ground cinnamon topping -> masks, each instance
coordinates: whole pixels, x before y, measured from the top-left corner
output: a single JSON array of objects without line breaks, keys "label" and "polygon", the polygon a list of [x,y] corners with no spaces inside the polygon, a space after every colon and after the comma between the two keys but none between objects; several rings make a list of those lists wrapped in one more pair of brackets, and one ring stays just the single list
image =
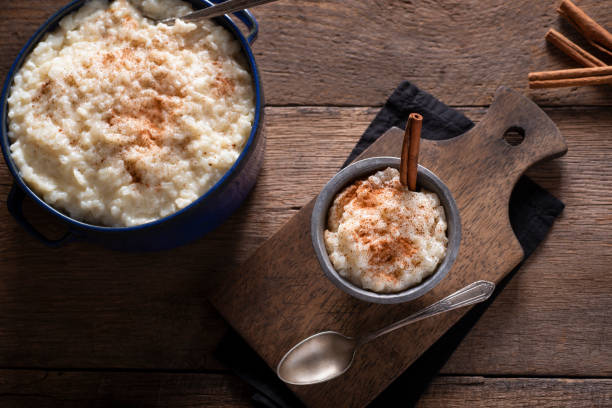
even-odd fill
[{"label": "ground cinnamon topping", "polygon": [[141,183],[142,181],[142,177],[140,172],[137,167],[137,161],[127,160],[125,160],[124,163],[126,170],[130,175],[132,177],[132,181],[135,183]]},{"label": "ground cinnamon topping", "polygon": [[116,61],[116,57],[113,52],[108,52],[104,54],[103,59],[103,64],[108,66],[108,65],[112,64]]},{"label": "ground cinnamon topping", "polygon": [[231,95],[234,91],[235,85],[234,81],[230,79],[225,77],[220,73],[215,76],[215,81],[214,79],[213,86],[218,96],[227,96]]},{"label": "ground cinnamon topping", "polygon": [[[119,103],[106,118],[106,122],[113,132],[127,136],[122,148],[135,154],[133,147],[137,146],[146,149],[137,154],[142,157],[160,154],[159,150],[165,143],[170,133],[176,131],[181,104],[177,98],[181,96],[180,92],[164,83],[163,79],[169,74],[167,70],[153,69],[155,57],[153,53],[147,54],[147,58],[143,59],[137,56],[132,49],[126,48],[120,49],[119,56],[112,52],[103,54],[101,61],[103,68],[109,70],[109,76],[120,67],[129,64],[131,70],[140,74],[140,79],[127,85],[126,94],[139,96],[124,103]],[[141,183],[143,178],[136,170],[133,164],[125,162],[126,171],[130,174],[134,183]],[[179,145],[185,148],[188,142],[182,141]],[[154,92],[142,92],[142,88],[149,89]],[[151,72],[153,77],[146,76],[146,72]]]},{"label": "ground cinnamon topping", "polygon": [[355,203],[358,207],[367,208],[375,207],[379,204],[380,200],[380,196],[382,193],[382,189],[374,187],[371,184],[362,182],[358,188]]},{"label": "ground cinnamon topping", "polygon": [[125,16],[123,19],[122,24],[123,26],[134,29],[138,28],[138,23],[135,19],[130,16]]},{"label": "ground cinnamon topping", "polygon": [[47,79],[42,85],[33,99],[34,102],[38,102],[44,97],[48,97],[48,96],[51,92],[53,87],[54,81],[50,79]]}]

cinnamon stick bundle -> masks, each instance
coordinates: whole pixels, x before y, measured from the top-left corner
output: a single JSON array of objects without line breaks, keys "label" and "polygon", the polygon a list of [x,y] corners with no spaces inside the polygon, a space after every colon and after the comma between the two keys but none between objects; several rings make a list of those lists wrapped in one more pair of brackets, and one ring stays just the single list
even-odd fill
[{"label": "cinnamon stick bundle", "polygon": [[545,36],[546,40],[548,41],[577,62],[586,67],[606,66],[606,64],[576,44],[559,32],[553,29],[550,29]]},{"label": "cinnamon stick bundle", "polygon": [[530,88],[548,88],[593,85],[606,84],[612,84],[612,66],[605,66],[603,67],[598,67],[571,69],[551,71],[533,72],[528,75]]},{"label": "cinnamon stick bundle", "polygon": [[610,55],[612,55],[612,34],[596,22],[581,9],[569,0],[563,0],[556,11],[567,19],[592,45],[601,51]]},{"label": "cinnamon stick bundle", "polygon": [[[568,39],[556,30],[550,29],[546,35],[547,40],[576,61],[588,68],[538,72],[529,73],[529,88],[550,88],[608,84],[612,84],[612,68]],[[565,18],[596,48],[612,56],[612,34],[596,22],[577,6],[569,0],[563,0],[557,10]]]}]

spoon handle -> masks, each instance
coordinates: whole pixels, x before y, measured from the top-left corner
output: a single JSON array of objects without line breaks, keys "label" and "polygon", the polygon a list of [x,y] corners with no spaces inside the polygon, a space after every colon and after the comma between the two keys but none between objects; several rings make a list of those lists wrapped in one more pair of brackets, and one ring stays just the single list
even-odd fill
[{"label": "spoon handle", "polygon": [[[278,0],[229,0],[222,3],[178,17],[184,21],[188,21],[193,22],[202,19],[211,18],[226,14],[240,10],[250,8]],[[160,21],[163,23],[169,23],[173,22],[175,18],[173,17]]]},{"label": "spoon handle", "polygon": [[463,288],[441,300],[411,315],[406,318],[393,323],[379,330],[363,336],[357,340],[359,345],[366,343],[378,337],[417,321],[452,310],[484,301],[490,297],[495,288],[495,284],[488,281],[481,280],[473,283]]}]

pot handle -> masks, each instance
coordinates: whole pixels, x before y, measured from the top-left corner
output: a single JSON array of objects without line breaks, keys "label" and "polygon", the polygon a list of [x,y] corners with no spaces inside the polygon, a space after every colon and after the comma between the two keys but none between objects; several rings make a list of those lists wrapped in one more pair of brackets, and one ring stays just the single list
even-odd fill
[{"label": "pot handle", "polygon": [[73,230],[71,229],[61,238],[54,240],[47,238],[32,225],[25,217],[23,213],[23,203],[26,196],[23,190],[14,183],[8,195],[7,202],[8,211],[27,232],[47,246],[53,248],[61,246],[69,242],[73,241],[76,237]]},{"label": "pot handle", "polygon": [[[243,22],[249,30],[247,37],[247,41],[251,46],[257,38],[259,29],[259,25],[256,19],[252,13],[248,9],[244,9],[233,13],[233,15]],[[212,0],[210,1],[216,4],[222,3],[227,0]]]}]

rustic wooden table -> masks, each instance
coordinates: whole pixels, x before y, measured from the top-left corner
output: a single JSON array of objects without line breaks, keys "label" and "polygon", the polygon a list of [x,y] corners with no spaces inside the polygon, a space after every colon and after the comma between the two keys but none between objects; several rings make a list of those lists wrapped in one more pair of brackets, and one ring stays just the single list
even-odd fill
[{"label": "rustic wooden table", "polygon": [[[113,252],[79,242],[53,251],[36,242],[11,218],[2,204],[0,213],[0,406],[101,406],[121,404],[135,406],[250,406],[250,389],[211,356],[228,327],[205,300],[211,274],[235,267],[309,200],[337,170],[383,102],[401,80],[409,79],[478,122],[499,85],[507,85],[531,97],[551,116],[567,140],[570,152],[560,159],[538,165],[527,173],[566,203],[566,209],[547,238],[469,334],[421,398],[419,406],[612,406],[612,133],[612,87],[606,86],[537,91],[527,90],[528,71],[576,66],[571,60],[545,44],[544,33],[553,26],[584,45],[571,26],[560,21],[555,12],[556,0],[507,2],[502,0],[432,1],[281,1],[256,9],[262,32],[254,48],[263,77],[266,96],[266,131],[268,142],[264,167],[255,190],[237,215],[215,232],[193,244],[171,251],[143,255]],[[0,1],[0,75],[4,78],[15,56],[34,30],[67,0]],[[612,28],[612,7],[593,0],[578,3],[603,25]],[[0,168],[0,197],[6,198],[12,179],[3,164]],[[32,207],[29,215],[42,224],[49,220]],[[60,233],[50,222],[49,233]]]}]

